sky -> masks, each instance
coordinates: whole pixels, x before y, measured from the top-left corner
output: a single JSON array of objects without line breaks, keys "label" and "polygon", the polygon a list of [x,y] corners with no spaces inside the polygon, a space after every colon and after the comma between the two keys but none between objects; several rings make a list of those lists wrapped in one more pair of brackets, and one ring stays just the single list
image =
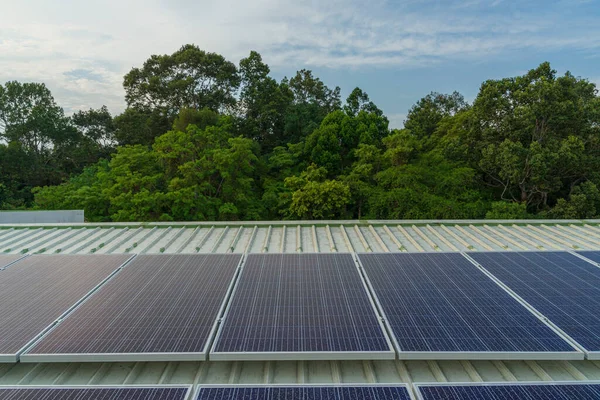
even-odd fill
[{"label": "sky", "polygon": [[408,111],[415,102],[432,91],[447,93],[457,90],[469,101],[474,100],[482,81],[519,75],[547,60],[561,74],[567,71],[600,84],[600,0],[367,0],[38,0],[0,0],[0,84],[10,80],[45,83],[67,113],[106,105],[115,115],[125,108],[122,78],[132,67],[140,67],[151,54],[172,54],[184,44],[192,43],[207,51],[219,53],[236,64],[252,50],[258,51],[269,66],[273,77],[280,79],[302,68],[310,69],[330,87],[340,86],[344,98],[358,85],[388,116],[392,128],[401,127]]}]

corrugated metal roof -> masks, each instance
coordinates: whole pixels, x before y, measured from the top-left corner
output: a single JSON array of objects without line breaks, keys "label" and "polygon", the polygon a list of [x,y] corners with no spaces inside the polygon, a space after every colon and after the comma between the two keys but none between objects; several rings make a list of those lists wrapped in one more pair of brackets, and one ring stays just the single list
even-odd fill
[{"label": "corrugated metal roof", "polygon": [[[0,225],[0,253],[10,254],[31,253],[156,253],[303,252],[492,251],[600,249],[600,220],[522,221],[487,221],[350,221],[229,223],[225,222],[197,223],[164,223]],[[180,362],[0,364],[0,385],[85,384],[229,383],[360,383],[514,381],[600,380],[600,361],[403,361],[390,361],[283,361],[261,362]]]},{"label": "corrugated metal roof", "polygon": [[600,249],[600,221],[517,221],[505,223],[482,221],[431,222],[427,221],[330,221],[325,223],[313,224],[305,222],[213,223],[163,224],[159,223],[137,224],[95,224],[0,226],[0,253],[121,253],[125,252],[146,253],[162,253],[293,252],[338,252],[437,251],[550,250]]}]

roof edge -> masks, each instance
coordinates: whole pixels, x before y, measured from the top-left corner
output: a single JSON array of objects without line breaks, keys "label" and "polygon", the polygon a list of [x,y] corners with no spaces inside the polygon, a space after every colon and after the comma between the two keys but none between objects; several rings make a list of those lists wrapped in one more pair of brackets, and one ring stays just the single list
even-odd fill
[{"label": "roof edge", "polygon": [[533,224],[537,225],[556,224],[566,225],[571,224],[600,224],[600,219],[537,219],[503,220],[492,219],[466,220],[455,219],[451,220],[389,220],[307,220],[281,221],[197,221],[175,222],[107,222],[103,223],[97,222],[71,223],[33,223],[11,224],[0,224],[0,229],[16,228],[41,227],[47,228],[56,227],[116,227],[120,228],[127,227],[199,227],[254,226],[311,226],[342,225],[346,226],[361,225],[446,225],[481,225],[485,224],[506,225],[514,225]]}]

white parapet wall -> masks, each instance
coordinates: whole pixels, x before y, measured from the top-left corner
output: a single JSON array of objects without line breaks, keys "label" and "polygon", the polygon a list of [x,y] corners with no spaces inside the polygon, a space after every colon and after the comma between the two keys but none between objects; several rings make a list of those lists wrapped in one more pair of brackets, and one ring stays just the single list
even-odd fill
[{"label": "white parapet wall", "polygon": [[84,210],[52,210],[50,211],[0,211],[0,224],[15,224],[48,223],[84,223]]}]

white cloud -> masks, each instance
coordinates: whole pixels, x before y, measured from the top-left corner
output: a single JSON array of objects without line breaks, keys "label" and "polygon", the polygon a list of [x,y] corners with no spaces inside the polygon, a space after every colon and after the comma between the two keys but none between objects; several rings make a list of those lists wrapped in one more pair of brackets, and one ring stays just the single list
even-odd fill
[{"label": "white cloud", "polygon": [[442,62],[449,59],[476,60],[516,49],[551,50],[572,47],[593,52],[600,47],[600,31],[593,20],[580,19],[576,27],[566,25],[569,35],[559,29],[561,15],[555,11],[537,8],[528,13],[500,0],[491,3],[483,0],[437,2],[408,0],[393,2],[377,0],[367,2],[334,0],[325,2],[318,0],[211,0],[86,0],[24,0],[20,1],[0,0],[0,82],[12,79],[42,81],[48,85],[61,105],[69,111],[106,104],[114,113],[124,107],[122,78],[133,66],[139,66],[152,54],[171,53],[186,43],[194,43],[206,50],[217,52],[236,62],[254,49],[260,52],[267,63],[276,68],[328,67],[332,68],[411,67]]}]

